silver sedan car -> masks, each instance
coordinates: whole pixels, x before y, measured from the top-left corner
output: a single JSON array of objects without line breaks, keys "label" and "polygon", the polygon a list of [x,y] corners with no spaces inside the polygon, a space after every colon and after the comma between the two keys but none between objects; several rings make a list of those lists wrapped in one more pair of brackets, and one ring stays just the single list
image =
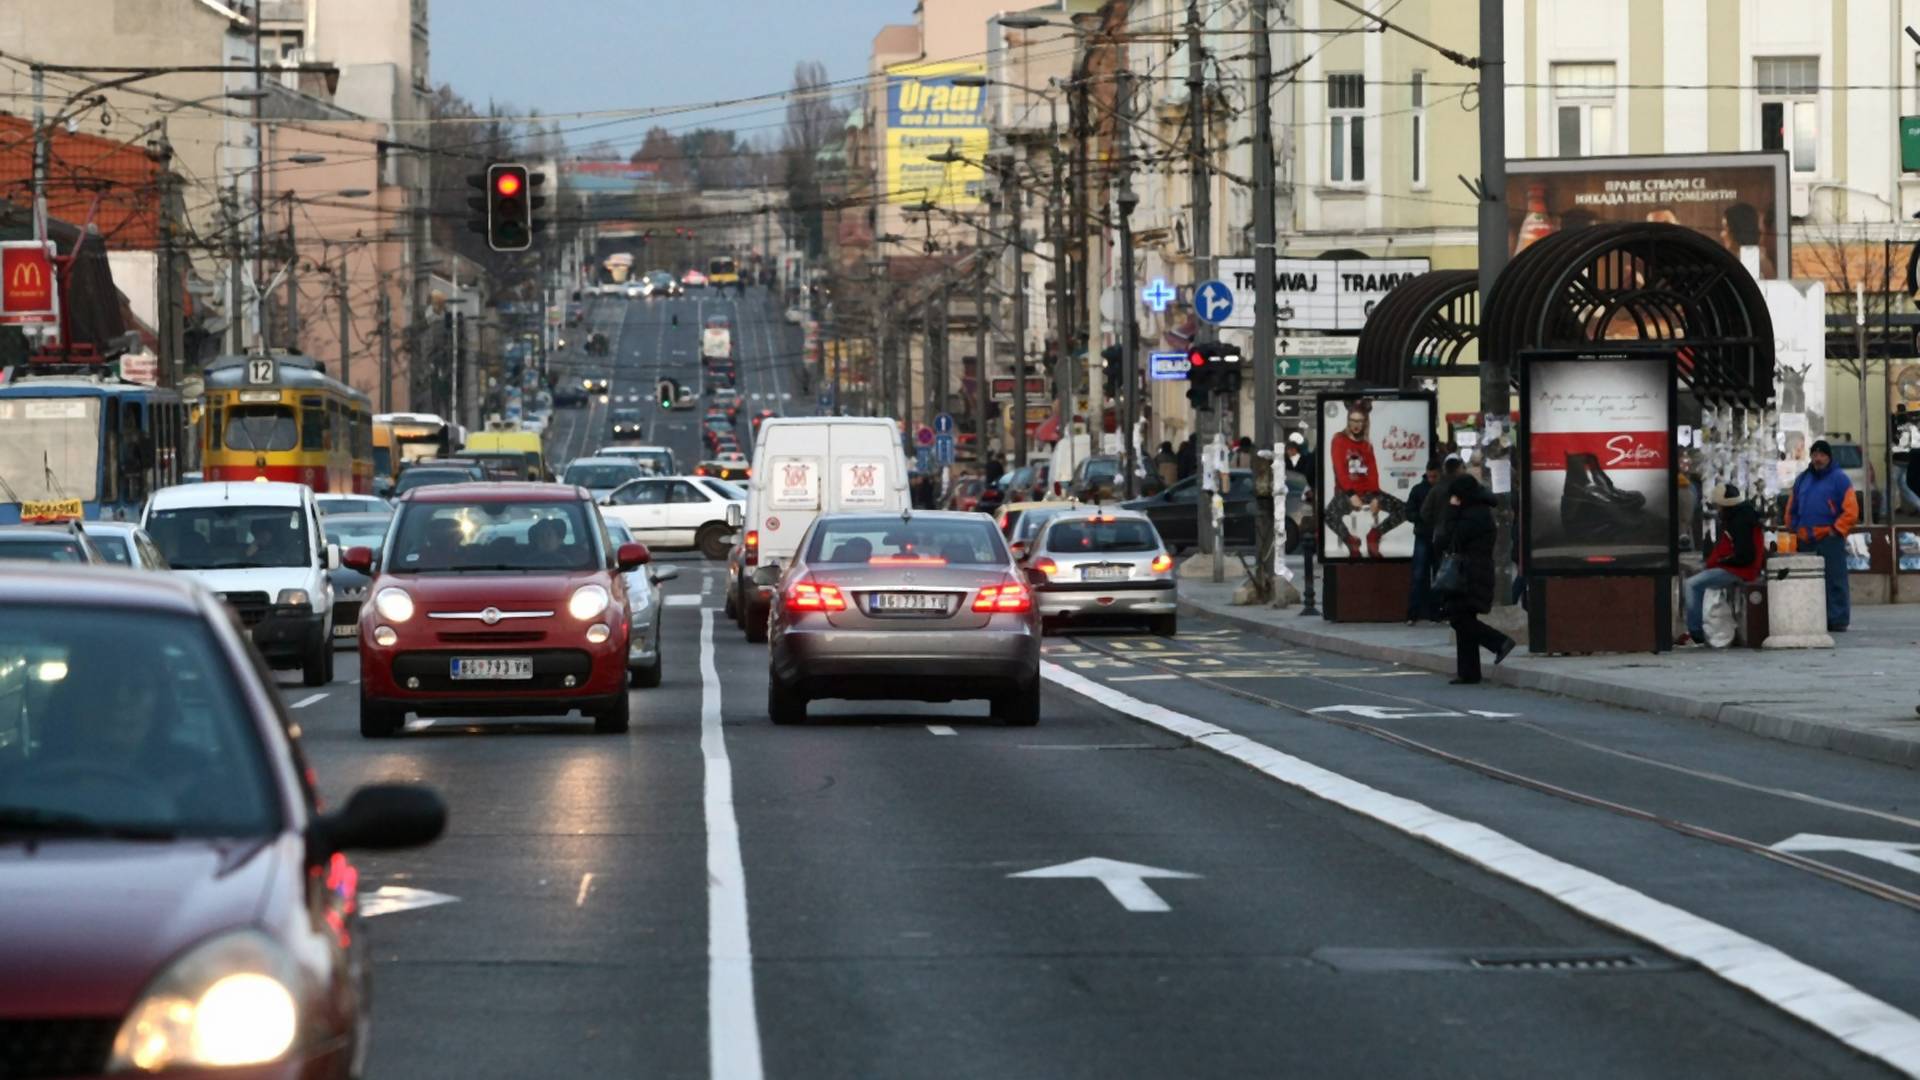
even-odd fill
[{"label": "silver sedan car", "polygon": [[756,583],[774,586],[777,599],[771,608],[769,714],[776,724],[802,723],[809,700],[828,698],[935,701],[987,698],[994,716],[1009,725],[1036,725],[1040,708],[1040,633],[1031,592],[992,521],[983,515],[960,512],[910,512],[902,514],[835,513],[818,516],[784,572],[768,566],[756,574]]},{"label": "silver sedan car", "polygon": [[[661,628],[664,594],[658,586],[679,576],[678,566],[658,562],[650,562],[624,574],[629,600],[629,646],[628,665],[631,685],[638,688],[654,688],[660,685],[662,674]],[[606,518],[604,522],[614,545],[637,543],[627,525],[618,519]]]},{"label": "silver sedan car", "polygon": [[1025,565],[1046,579],[1038,588],[1038,604],[1043,623],[1050,627],[1062,621],[1145,623],[1157,636],[1172,637],[1177,633],[1177,597],[1173,560],[1148,516],[1136,511],[1098,509],[1054,515],[1034,540]]}]

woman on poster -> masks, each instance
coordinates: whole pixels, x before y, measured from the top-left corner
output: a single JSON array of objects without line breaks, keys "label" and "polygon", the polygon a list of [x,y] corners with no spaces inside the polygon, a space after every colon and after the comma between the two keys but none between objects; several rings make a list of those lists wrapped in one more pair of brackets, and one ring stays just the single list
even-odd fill
[{"label": "woman on poster", "polygon": [[1407,520],[1405,503],[1381,488],[1382,479],[1370,433],[1371,401],[1362,399],[1349,403],[1345,429],[1332,436],[1326,451],[1333,474],[1334,491],[1325,508],[1327,526],[1346,547],[1351,558],[1362,556],[1361,542],[1348,529],[1346,517],[1355,511],[1370,510],[1375,518],[1366,536],[1366,556],[1381,558],[1380,541],[1382,536]]}]

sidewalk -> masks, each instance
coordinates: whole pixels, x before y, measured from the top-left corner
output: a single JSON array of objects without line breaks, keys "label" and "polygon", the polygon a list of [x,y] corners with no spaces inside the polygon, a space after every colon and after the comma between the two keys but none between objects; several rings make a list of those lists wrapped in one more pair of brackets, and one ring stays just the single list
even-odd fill
[{"label": "sidewalk", "polygon": [[[1498,668],[1483,656],[1484,677],[1491,682],[1664,715],[1720,724],[1768,737],[1914,768],[1920,765],[1920,605],[1855,606],[1850,633],[1835,635],[1834,650],[1687,649],[1672,653],[1571,657],[1533,657],[1523,645]],[[1251,632],[1335,653],[1451,674],[1455,664],[1451,630],[1440,624],[1340,624],[1299,616],[1299,609],[1231,605],[1237,572],[1224,585],[1183,576],[1179,584],[1182,611],[1213,617]]]}]

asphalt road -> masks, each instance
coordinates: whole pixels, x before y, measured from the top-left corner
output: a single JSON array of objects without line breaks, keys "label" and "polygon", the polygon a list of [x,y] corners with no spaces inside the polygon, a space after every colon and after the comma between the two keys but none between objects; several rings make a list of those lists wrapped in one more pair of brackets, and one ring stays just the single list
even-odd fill
[{"label": "asphalt road", "polygon": [[[324,692],[285,686],[327,795],[376,779],[424,780],[452,807],[449,834],[429,850],[364,860],[378,995],[373,1077],[671,1076],[675,1077],[1888,1076],[1860,1047],[1897,1057],[1920,1000],[1920,786],[1910,772],[1701,726],[1502,688],[1450,688],[1441,677],[1299,650],[1195,619],[1165,642],[1122,628],[1051,639],[1040,727],[995,727],[981,705],[815,704],[807,726],[774,728],[765,717],[766,659],[720,612],[723,569],[691,559],[667,590],[664,685],[635,693],[631,733],[596,737],[584,721],[416,723],[402,739],[369,743],[356,735],[353,657]],[[1660,901],[1662,926],[1707,926],[1771,952],[1732,979],[1593,917],[1623,891]],[[690,369],[699,302],[682,300],[678,335],[667,303],[618,305],[614,384]],[[747,393],[795,393],[780,323],[755,344],[752,293],[735,319]],[[1409,799],[1442,828],[1423,841],[1381,821],[1354,790]],[[1797,1019],[1767,996],[1849,1005],[1844,1038]],[[1604,879],[1553,898],[1538,859],[1558,860]],[[1456,854],[1494,835],[1539,856],[1470,861]],[[589,411],[554,433],[598,446]],[[656,416],[660,442],[694,436],[669,414]],[[1179,734],[1204,722],[1251,741]],[[1272,758],[1261,772],[1227,756],[1234,748]],[[1628,906],[1610,924],[1644,926],[1645,909]]]}]

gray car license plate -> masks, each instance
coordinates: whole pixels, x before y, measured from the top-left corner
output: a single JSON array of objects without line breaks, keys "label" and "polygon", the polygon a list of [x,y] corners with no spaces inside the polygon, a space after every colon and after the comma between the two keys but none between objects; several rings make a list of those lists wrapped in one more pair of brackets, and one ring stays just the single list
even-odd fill
[{"label": "gray car license plate", "polygon": [[947,602],[945,596],[935,593],[916,593],[880,592],[872,595],[869,602],[871,609],[879,612],[942,613],[946,612]]},{"label": "gray car license plate", "polygon": [[451,660],[451,678],[455,680],[530,680],[533,676],[531,657],[459,657]]},{"label": "gray car license plate", "polygon": [[1129,575],[1128,567],[1121,565],[1095,565],[1082,568],[1082,580],[1090,581],[1126,579]]}]

